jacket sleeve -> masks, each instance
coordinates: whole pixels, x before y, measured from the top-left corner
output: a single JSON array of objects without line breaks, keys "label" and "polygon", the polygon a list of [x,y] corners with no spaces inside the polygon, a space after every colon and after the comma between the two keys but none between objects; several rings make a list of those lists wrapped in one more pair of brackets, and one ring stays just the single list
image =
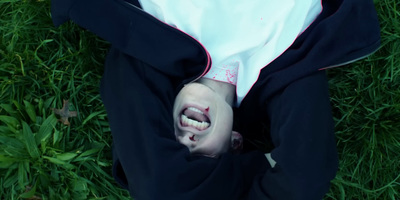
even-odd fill
[{"label": "jacket sleeve", "polygon": [[270,130],[272,141],[275,147],[271,153],[272,158],[276,161],[275,167],[268,169],[266,173],[255,178],[255,182],[249,195],[249,199],[267,199],[280,200],[280,199],[313,200],[322,199],[328,191],[330,186],[330,182],[335,176],[338,166],[338,160],[334,132],[334,128],[328,92],[328,86],[324,70],[295,81],[289,85],[282,91],[269,100],[267,104],[267,113],[270,120]]},{"label": "jacket sleeve", "polygon": [[335,176],[338,166],[338,160],[335,143],[334,128],[329,98],[327,81],[323,69],[345,65],[365,57],[377,50],[380,45],[380,35],[378,18],[372,0],[350,0],[334,1],[324,0],[322,12],[309,28],[299,36],[293,44],[279,57],[262,70],[258,80],[248,95],[257,97],[250,99],[244,99],[241,106],[245,107],[244,111],[255,108],[264,108],[259,115],[268,118],[272,142],[275,148],[271,152],[271,156],[277,163],[275,167],[267,170],[266,174],[258,176],[251,190],[250,199],[322,199],[329,188],[330,182]]},{"label": "jacket sleeve", "polygon": [[194,39],[188,36],[184,33],[156,19],[141,9],[136,0],[52,0],[51,5],[51,11],[53,23],[58,26],[70,20],[100,37],[109,42],[117,49],[122,52],[145,62],[165,73],[175,76],[177,72],[183,71],[181,67],[183,64],[190,65],[202,64],[205,65],[207,61],[207,54],[204,48]]}]

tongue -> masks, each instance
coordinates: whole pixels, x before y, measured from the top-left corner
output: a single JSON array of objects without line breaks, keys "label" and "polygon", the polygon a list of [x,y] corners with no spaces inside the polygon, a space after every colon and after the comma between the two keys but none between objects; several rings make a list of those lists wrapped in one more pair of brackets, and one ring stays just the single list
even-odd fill
[{"label": "tongue", "polygon": [[185,115],[189,118],[195,120],[199,122],[207,122],[209,121],[207,117],[203,114],[187,109],[182,113]]}]

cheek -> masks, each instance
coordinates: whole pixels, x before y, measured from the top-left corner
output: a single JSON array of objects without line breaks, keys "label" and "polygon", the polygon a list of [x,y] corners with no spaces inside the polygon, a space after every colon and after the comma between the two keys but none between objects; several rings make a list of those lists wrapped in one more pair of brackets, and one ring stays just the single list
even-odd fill
[{"label": "cheek", "polygon": [[228,149],[230,144],[232,133],[232,119],[228,117],[224,122],[218,124],[218,127],[212,135],[212,137],[210,143],[214,148],[221,149],[224,151]]},{"label": "cheek", "polygon": [[205,144],[201,146],[203,146],[201,152],[199,152],[199,153],[211,155],[219,155],[228,151],[229,147],[228,149],[230,143],[226,139],[219,137],[212,137],[205,141],[204,142]]},{"label": "cheek", "polygon": [[232,109],[229,105],[225,104],[225,106],[219,106],[223,109],[220,110],[222,122],[231,129],[233,124],[233,113]]}]

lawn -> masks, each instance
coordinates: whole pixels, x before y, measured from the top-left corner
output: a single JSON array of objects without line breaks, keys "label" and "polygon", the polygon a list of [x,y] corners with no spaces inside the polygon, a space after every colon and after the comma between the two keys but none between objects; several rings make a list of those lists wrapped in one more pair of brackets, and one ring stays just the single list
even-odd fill
[{"label": "lawn", "polygon": [[[56,29],[52,24],[49,0],[0,0],[0,81],[0,199],[52,199],[130,199],[128,193],[118,187],[111,175],[111,135],[105,111],[99,95],[99,84],[102,72],[102,64],[107,53],[108,43],[72,23],[67,23]],[[400,0],[376,0],[375,3],[381,24],[382,47],[372,56],[347,66],[328,70],[332,105],[335,119],[337,144],[340,158],[339,170],[325,199],[400,199]],[[63,100],[69,99],[70,110],[76,111],[78,115],[69,119],[70,126],[58,122],[53,110],[63,108]]]}]

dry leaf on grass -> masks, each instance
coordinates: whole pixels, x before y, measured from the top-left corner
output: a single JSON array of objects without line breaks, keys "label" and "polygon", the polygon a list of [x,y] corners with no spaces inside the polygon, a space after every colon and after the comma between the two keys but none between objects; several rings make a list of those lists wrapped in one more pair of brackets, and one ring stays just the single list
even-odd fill
[{"label": "dry leaf on grass", "polygon": [[69,123],[68,118],[72,117],[76,117],[77,116],[77,112],[75,111],[69,111],[69,105],[68,100],[63,100],[63,107],[60,109],[56,109],[54,108],[52,109],[54,113],[60,116],[60,119],[57,120],[61,122],[65,125],[70,125],[70,121]]}]

